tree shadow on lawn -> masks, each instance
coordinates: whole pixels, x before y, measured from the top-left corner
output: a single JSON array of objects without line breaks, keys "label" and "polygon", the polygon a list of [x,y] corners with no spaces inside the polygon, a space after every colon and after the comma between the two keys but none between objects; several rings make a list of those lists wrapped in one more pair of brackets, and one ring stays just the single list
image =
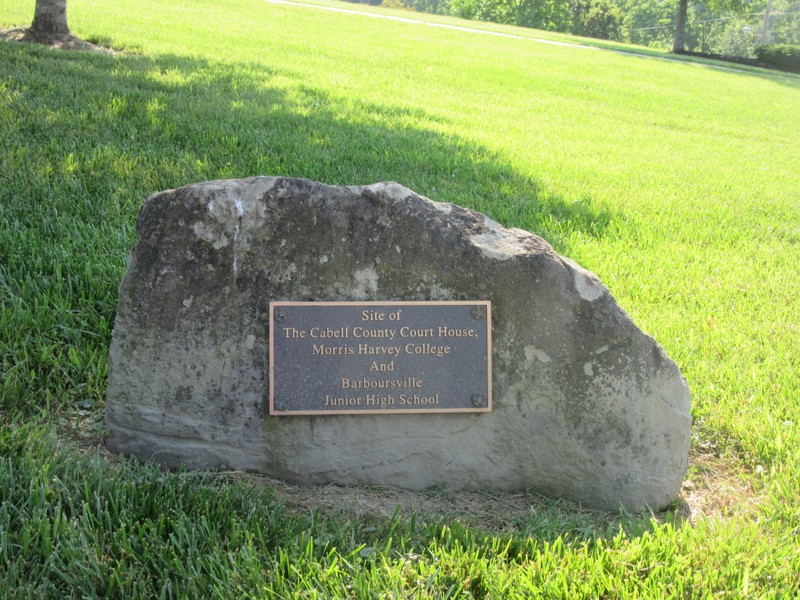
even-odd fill
[{"label": "tree shadow on lawn", "polygon": [[133,54],[54,50],[40,46],[0,40],[0,89],[0,274],[23,310],[14,317],[14,337],[0,344],[9,364],[7,387],[16,409],[32,415],[42,406],[61,407],[80,401],[102,407],[107,351],[126,257],[136,242],[134,227],[139,210],[150,194],[200,181],[265,175],[303,177],[331,184],[359,185],[394,180],[428,197],[480,210],[506,226],[516,226],[539,234],[565,254],[572,235],[603,236],[616,216],[585,199],[571,203],[517,172],[497,153],[446,131],[448,124],[420,109],[397,105],[379,106],[351,95],[319,91],[290,71],[270,70],[259,64],[234,64],[170,55],[151,57]]},{"label": "tree shadow on lawn", "polygon": [[762,79],[774,83],[782,84],[795,89],[800,88],[800,76],[791,72],[775,69],[770,69],[766,66],[750,67],[721,59],[694,57],[691,53],[669,54],[642,52],[634,50],[623,50],[611,48],[605,48],[612,51],[645,60],[656,60],[677,62],[694,65],[708,69],[722,70],[743,77]]},{"label": "tree shadow on lawn", "polygon": [[446,525],[456,537],[476,539],[499,536],[525,542],[528,538],[550,543],[559,540],[567,545],[578,546],[600,540],[610,541],[622,533],[629,539],[647,534],[664,525],[677,529],[693,525],[700,519],[753,518],[763,498],[753,487],[753,480],[745,472],[736,457],[729,455],[708,454],[695,447],[690,454],[690,473],[680,493],[667,510],[659,512],[608,511],[589,509],[569,500],[557,500],[543,496],[532,490],[517,492],[458,490],[443,488],[415,491],[384,487],[323,485],[313,486],[294,485],[256,474],[233,472],[215,474],[222,480],[256,488],[267,487],[273,496],[292,514],[317,514],[339,523],[350,521],[373,524],[379,529],[389,524],[404,526],[426,524],[436,532]]},{"label": "tree shadow on lawn", "polygon": [[379,105],[315,89],[290,72],[271,71],[260,65],[215,63],[202,59],[168,55],[152,58],[135,55],[112,56],[81,52],[56,52],[8,43],[4,51],[11,62],[39,72],[38,76],[18,78],[17,68],[8,77],[24,114],[17,127],[32,129],[24,138],[33,154],[46,151],[50,164],[38,166],[49,174],[52,193],[67,194],[57,202],[92,204],[95,218],[119,216],[119,203],[137,208],[150,193],[202,180],[267,175],[303,177],[331,184],[362,185],[391,179],[433,199],[480,210],[506,226],[517,226],[541,235],[562,252],[568,251],[568,237],[575,232],[601,238],[615,216],[607,210],[596,207],[590,198],[573,201],[558,197],[531,178],[520,174],[496,152],[442,130],[446,126],[419,109]]},{"label": "tree shadow on lawn", "polygon": [[[135,242],[133,224],[143,202],[152,193],[202,180],[270,175],[308,178],[331,184],[361,185],[391,179],[435,200],[451,202],[479,210],[507,226],[520,227],[541,235],[562,252],[568,251],[568,238],[575,233],[598,238],[605,235],[616,215],[596,207],[589,198],[572,203],[550,192],[536,181],[517,172],[497,153],[463,138],[440,131],[448,126],[421,110],[376,104],[315,90],[293,73],[270,70],[256,64],[229,64],[171,55],[156,57],[60,51],[0,41],[0,63],[14,66],[0,77],[4,84],[2,132],[3,199],[1,229],[20,228],[12,245],[0,234],[0,257],[12,265],[6,272],[12,288],[33,306],[46,306],[54,332],[24,335],[32,344],[47,343],[40,353],[35,347],[11,361],[26,361],[19,373],[35,375],[36,389],[25,393],[30,402],[44,394],[71,402],[89,393],[94,413],[101,411],[104,370],[100,368],[89,386],[86,373],[68,363],[66,352],[106,354],[125,258]],[[27,278],[47,283],[27,288],[20,283],[24,268]],[[41,327],[40,315],[30,313],[24,322]],[[51,300],[58,285],[63,301],[55,307]],[[86,263],[103,264],[87,270]],[[77,389],[73,398],[65,387]]]}]

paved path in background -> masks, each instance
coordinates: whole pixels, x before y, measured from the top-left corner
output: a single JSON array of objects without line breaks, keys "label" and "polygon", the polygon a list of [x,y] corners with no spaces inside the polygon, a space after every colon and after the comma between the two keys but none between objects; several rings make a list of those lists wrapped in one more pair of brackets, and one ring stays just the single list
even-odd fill
[{"label": "paved path in background", "polygon": [[298,2],[291,0],[261,0],[266,2],[317,9],[380,19],[404,23],[423,25],[438,28],[474,33],[498,37],[530,41],[539,43],[593,50],[598,50],[599,48],[572,43],[541,39],[475,28],[438,23],[415,19],[335,7]]},{"label": "paved path in background", "polygon": [[293,1],[294,0],[261,0],[270,3],[304,7],[309,8],[405,23],[466,32],[498,37],[530,41],[530,42],[590,50],[604,50],[616,53],[646,58],[699,65],[732,72],[760,75],[769,75],[775,78],[796,80],[792,77],[770,72],[758,73],[740,68],[734,65],[728,66],[694,62],[685,60],[679,57],[661,56],[628,50],[590,46],[581,44],[549,40],[481,29],[433,22],[385,14],[381,14]]}]

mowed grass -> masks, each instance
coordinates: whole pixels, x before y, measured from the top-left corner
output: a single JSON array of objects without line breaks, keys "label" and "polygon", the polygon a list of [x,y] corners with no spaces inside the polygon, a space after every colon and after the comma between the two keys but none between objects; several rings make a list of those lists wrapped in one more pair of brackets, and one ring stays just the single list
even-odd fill
[{"label": "mowed grass", "polygon": [[[0,590],[4,596],[219,597],[457,597],[791,597],[800,590],[800,407],[800,118],[800,77],[710,65],[538,42],[534,31],[495,28],[527,39],[507,38],[252,0],[188,0],[166,3],[74,0],[69,20],[75,34],[125,50],[119,54],[69,53],[0,41],[0,359],[2,363],[0,462]],[[504,224],[532,230],[601,277],[624,308],[677,360],[693,391],[693,435],[696,452],[725,457],[737,485],[752,489],[748,505],[682,523],[679,508],[656,519],[626,515],[589,516],[554,508],[531,495],[531,513],[506,532],[487,532],[463,519],[424,516],[364,519],[293,511],[271,495],[223,475],[166,474],[148,466],[85,458],[69,448],[76,438],[85,447],[101,440],[107,354],[119,284],[135,235],[135,216],[149,194],[195,181],[262,174],[294,176],[347,185],[393,179],[429,197],[481,210]],[[33,13],[33,1],[0,0],[0,27],[25,26]],[[691,465],[688,480],[700,480],[707,466]]]}]

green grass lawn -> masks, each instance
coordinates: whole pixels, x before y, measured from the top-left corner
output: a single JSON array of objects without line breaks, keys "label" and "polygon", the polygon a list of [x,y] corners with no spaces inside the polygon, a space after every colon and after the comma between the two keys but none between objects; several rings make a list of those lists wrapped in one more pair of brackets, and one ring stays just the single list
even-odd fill
[{"label": "green grass lawn", "polygon": [[[125,51],[117,54],[66,52],[0,41],[0,361],[0,596],[7,597],[468,597],[792,597],[800,592],[800,113],[800,76],[669,59],[649,49],[643,54],[539,42],[577,40],[552,34],[396,11],[390,14],[513,34],[502,37],[254,0],[130,0],[70,0],[70,24],[75,34]],[[334,184],[362,184],[393,179],[431,198],[478,209],[504,224],[532,230],[601,277],[627,312],[677,360],[693,391],[693,448],[687,490],[719,485],[747,491],[742,502],[683,521],[680,502],[665,516],[597,515],[531,496],[531,511],[503,531],[487,529],[467,516],[405,515],[389,519],[293,510],[269,490],[226,475],[163,473],[151,466],[86,457],[86,449],[101,441],[107,358],[120,278],[135,240],[135,216],[149,194],[191,182],[254,175],[300,176]],[[0,28],[27,26],[33,14],[33,0],[0,0]]]}]

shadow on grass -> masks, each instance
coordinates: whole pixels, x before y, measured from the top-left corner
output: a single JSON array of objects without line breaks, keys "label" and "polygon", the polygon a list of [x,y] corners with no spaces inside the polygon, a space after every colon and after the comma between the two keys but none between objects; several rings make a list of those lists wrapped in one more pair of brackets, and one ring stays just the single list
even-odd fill
[{"label": "shadow on grass", "polygon": [[698,53],[665,53],[661,51],[642,48],[636,48],[614,47],[608,44],[598,44],[589,42],[585,45],[592,46],[643,59],[652,59],[686,63],[710,69],[724,70],[741,76],[758,78],[795,88],[800,87],[800,76],[792,72],[778,69],[772,69],[763,65],[747,64],[747,58],[742,61],[727,60],[723,57],[715,58],[708,55],[704,56]]},{"label": "shadow on grass", "polygon": [[566,254],[571,235],[604,236],[614,216],[594,206],[590,198],[572,203],[548,191],[537,181],[519,174],[499,154],[447,131],[449,124],[419,108],[377,105],[346,92],[322,92],[290,71],[273,71],[259,64],[232,64],[171,55],[159,56],[57,50],[0,40],[0,210],[0,290],[8,301],[0,305],[0,327],[9,333],[0,343],[4,374],[3,405],[27,413],[83,402],[84,411],[103,404],[106,360],[119,284],[129,251],[135,243],[134,225],[140,207],[151,193],[203,180],[267,175],[303,177],[331,184],[357,185],[392,180],[426,196],[479,210],[505,225],[520,227],[541,235]]},{"label": "shadow on grass", "polygon": [[1,308],[0,327],[10,335],[1,344],[4,378],[4,409],[33,416],[38,410],[100,412],[104,402],[107,351],[120,282],[134,238],[134,224],[139,208],[151,193],[203,180],[268,175],[302,177],[333,184],[355,185],[394,180],[428,197],[480,210],[503,224],[537,232],[565,253],[570,235],[604,236],[614,216],[594,206],[590,198],[569,203],[516,171],[498,154],[446,131],[448,125],[421,110],[378,105],[342,94],[321,92],[289,72],[272,71],[256,64],[227,64],[176,56],[153,57],[60,51],[0,41],[0,63],[7,66],[0,78],[0,288],[10,301]]},{"label": "shadow on grass", "polygon": [[[598,568],[604,578],[626,577],[629,560],[647,569],[665,553],[683,557],[671,528],[665,526],[661,540],[625,549],[629,539],[655,529],[644,521],[631,527],[624,516],[618,523],[581,512],[573,515],[550,502],[548,508],[531,507],[521,529],[488,532],[447,514],[403,513],[399,508],[381,516],[350,513],[341,503],[335,512],[289,507],[267,487],[254,485],[238,473],[164,472],[153,465],[125,459],[117,461],[82,455],[64,448],[52,428],[6,420],[0,414],[0,480],[4,485],[4,543],[14,552],[4,551],[4,585],[19,597],[182,597],[297,597],[368,598],[387,588],[397,597],[452,598],[499,598],[498,589],[516,591],[504,582],[524,582],[554,593],[556,597],[570,597],[565,584],[549,587],[555,575],[585,579]],[[503,498],[482,498],[478,510],[488,501],[495,514]],[[436,504],[446,508],[448,499],[439,497]]]},{"label": "shadow on grass", "polygon": [[676,529],[691,523],[689,507],[683,498],[676,500],[668,510],[658,513],[647,512],[633,513],[621,509],[615,512],[588,509],[571,501],[548,498],[533,491],[517,492],[495,492],[438,488],[422,491],[412,491],[386,487],[352,486],[303,486],[289,484],[253,474],[240,474],[234,478],[239,483],[268,488],[290,513],[300,515],[315,512],[335,522],[357,521],[365,523],[379,531],[387,527],[394,532],[403,527],[409,528],[408,535],[419,533],[419,526],[423,524],[429,529],[428,538],[435,537],[445,526],[455,538],[486,539],[496,537],[515,540],[524,544],[530,539],[548,543],[557,542],[576,547],[602,540],[609,541],[622,534],[628,538],[635,538],[654,531],[661,524],[669,524]]},{"label": "shadow on grass", "polygon": [[[259,65],[213,63],[202,59],[166,55],[155,58],[132,55],[105,56],[86,53],[61,53],[4,43],[4,63],[16,66],[4,77],[12,94],[11,137],[19,136],[17,155],[39,156],[32,165],[27,161],[6,165],[15,172],[26,171],[43,186],[25,186],[40,199],[57,194],[66,201],[91,203],[90,217],[116,217],[120,205],[138,207],[150,193],[205,179],[270,175],[302,177],[333,184],[359,185],[388,180],[396,181],[435,200],[452,202],[480,210],[506,225],[524,228],[539,234],[565,252],[568,236],[577,231],[596,238],[603,235],[613,215],[594,206],[590,198],[571,202],[547,191],[537,181],[516,172],[502,157],[488,149],[441,130],[443,125],[423,110],[371,104],[343,94],[335,96],[312,87],[289,72],[270,71]],[[133,216],[129,209],[121,219]]]}]

